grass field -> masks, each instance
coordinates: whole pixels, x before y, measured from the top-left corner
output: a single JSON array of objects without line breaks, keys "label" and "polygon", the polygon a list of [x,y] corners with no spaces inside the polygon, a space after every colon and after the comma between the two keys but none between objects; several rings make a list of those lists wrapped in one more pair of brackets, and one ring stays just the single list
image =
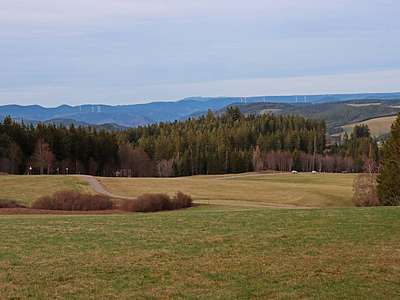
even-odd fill
[{"label": "grass field", "polygon": [[349,133],[351,133],[353,129],[356,125],[367,125],[369,128],[373,136],[378,137],[389,133],[392,125],[396,118],[396,116],[387,116],[389,117],[384,117],[376,118],[357,123],[343,126],[344,130]]},{"label": "grass field", "polygon": [[308,299],[394,299],[400,296],[400,211],[396,208],[301,210],[261,209],[224,210],[199,207],[186,210],[164,213],[94,216],[0,216],[0,299],[220,299]]},{"label": "grass field", "polygon": [[283,206],[288,205],[306,207],[345,207],[352,206],[352,185],[355,174],[317,174],[304,173],[296,175],[288,174],[255,174],[212,176],[201,176],[178,178],[163,178],[159,179],[151,178],[97,178],[112,194],[135,197],[142,194],[155,192],[172,194],[179,190],[192,195],[195,202],[228,205],[236,205],[252,207],[269,206]]},{"label": "grass field", "polygon": [[30,205],[33,201],[42,196],[51,194],[57,191],[64,190],[76,190],[86,192],[90,191],[88,184],[76,177],[70,176],[14,176],[2,175],[0,178],[0,199],[15,200],[22,204]]},{"label": "grass field", "polygon": [[[400,210],[396,208],[353,208],[351,201],[353,174],[252,174],[162,179],[137,178],[133,179],[113,178],[98,178],[111,193],[124,196],[135,196],[148,192],[166,192],[172,194],[179,190],[191,194],[196,202],[217,205],[202,205],[183,210],[148,214],[74,215],[0,215],[0,299],[295,299],[391,299],[400,298]],[[9,198],[29,203],[39,196],[63,189],[76,189],[91,192],[89,186],[78,177],[46,176],[0,176],[0,198]],[[343,207],[324,209],[270,209],[262,206],[285,207]]]}]

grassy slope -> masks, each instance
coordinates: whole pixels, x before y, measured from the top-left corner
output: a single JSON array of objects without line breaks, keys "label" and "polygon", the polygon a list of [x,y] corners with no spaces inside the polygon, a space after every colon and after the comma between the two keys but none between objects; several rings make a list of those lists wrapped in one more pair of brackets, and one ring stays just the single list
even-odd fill
[{"label": "grassy slope", "polygon": [[87,183],[82,181],[78,178],[70,176],[6,176],[0,176],[0,199],[16,200],[17,201],[24,204],[30,204],[38,198],[44,195],[48,195],[61,190],[68,190],[91,191]]},{"label": "grassy slope", "polygon": [[108,190],[117,195],[128,196],[137,196],[144,193],[153,192],[166,192],[172,194],[179,190],[192,195],[195,201],[218,204],[222,203],[235,205],[235,203],[246,202],[264,204],[287,204],[301,206],[336,207],[352,206],[352,183],[355,175],[351,174],[266,174],[257,176],[249,175],[227,176],[225,180],[220,176],[200,176],[180,178],[165,178],[161,179],[139,178],[99,178],[99,180]]},{"label": "grassy slope", "polygon": [[367,125],[369,128],[373,136],[378,137],[389,133],[391,128],[391,126],[395,120],[397,116],[390,116],[388,117],[384,117],[376,118],[357,123],[355,123],[343,126],[343,128],[346,132],[351,133],[355,125]]},{"label": "grassy slope", "polygon": [[0,299],[20,298],[43,299],[105,299],[172,298],[205,299],[292,298],[393,299],[400,296],[400,210],[395,208],[308,210],[271,210],[265,209],[229,211],[196,208],[187,210],[166,213],[99,216],[9,216],[0,218]]}]

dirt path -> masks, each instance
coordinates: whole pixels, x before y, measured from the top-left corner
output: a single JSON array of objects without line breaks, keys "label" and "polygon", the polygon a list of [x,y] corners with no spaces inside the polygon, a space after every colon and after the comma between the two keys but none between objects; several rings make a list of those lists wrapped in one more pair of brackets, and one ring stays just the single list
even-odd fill
[{"label": "dirt path", "polygon": [[80,178],[86,181],[92,189],[94,191],[97,193],[109,196],[109,197],[121,199],[126,199],[131,200],[136,198],[133,197],[129,197],[117,195],[113,194],[107,190],[106,189],[95,177],[87,175],[76,175]]},{"label": "dirt path", "polygon": [[[292,209],[312,209],[316,207],[309,207],[292,205],[288,204],[270,203],[250,201],[242,200],[243,201],[227,200],[198,200],[200,199],[194,201],[195,203],[200,204],[204,204],[226,206],[234,207],[253,208],[269,208]],[[132,200],[136,198],[131,197],[116,195],[108,191],[95,177],[87,175],[76,175],[80,178],[84,180],[89,184],[93,191],[100,194],[106,195],[113,198],[121,199],[125,199]],[[270,175],[274,175],[274,173],[266,173],[262,174],[244,174],[236,177],[251,176]],[[219,178],[221,179],[232,178],[230,177]]]}]

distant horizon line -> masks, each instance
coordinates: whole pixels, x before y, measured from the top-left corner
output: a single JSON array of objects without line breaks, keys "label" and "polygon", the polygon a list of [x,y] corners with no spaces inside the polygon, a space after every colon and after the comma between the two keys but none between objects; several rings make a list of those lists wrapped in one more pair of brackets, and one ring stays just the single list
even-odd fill
[{"label": "distant horizon line", "polygon": [[[148,102],[144,102],[128,104],[116,104],[94,103],[85,103],[73,105],[64,103],[56,106],[47,106],[39,104],[29,104],[23,105],[15,103],[4,104],[0,104],[0,107],[10,106],[29,107],[36,106],[49,109],[53,108],[57,108],[65,106],[69,107],[90,106],[109,106],[113,107],[120,106],[125,106],[146,105],[158,103],[177,103],[177,102],[193,100],[201,101],[202,98],[206,100],[229,99],[236,98],[241,99],[245,98],[250,99],[267,97],[274,98],[283,98],[306,97],[336,96],[369,95],[392,95],[399,94],[400,97],[400,91],[392,91],[390,92],[366,92],[336,93],[338,92],[330,93],[315,93],[303,94],[305,93],[297,94],[285,94],[267,95],[235,96],[190,96],[178,99],[158,100],[151,100]],[[370,99],[353,99],[356,100],[372,100]]]}]

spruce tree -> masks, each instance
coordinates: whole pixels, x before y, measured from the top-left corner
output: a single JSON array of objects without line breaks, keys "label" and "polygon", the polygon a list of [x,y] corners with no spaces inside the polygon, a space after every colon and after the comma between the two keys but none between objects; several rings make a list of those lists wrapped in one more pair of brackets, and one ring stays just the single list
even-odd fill
[{"label": "spruce tree", "polygon": [[378,177],[378,194],[381,204],[388,206],[400,205],[400,113],[396,120],[393,124],[391,130],[391,134],[389,138],[385,143],[382,149],[382,155],[380,175]]}]

